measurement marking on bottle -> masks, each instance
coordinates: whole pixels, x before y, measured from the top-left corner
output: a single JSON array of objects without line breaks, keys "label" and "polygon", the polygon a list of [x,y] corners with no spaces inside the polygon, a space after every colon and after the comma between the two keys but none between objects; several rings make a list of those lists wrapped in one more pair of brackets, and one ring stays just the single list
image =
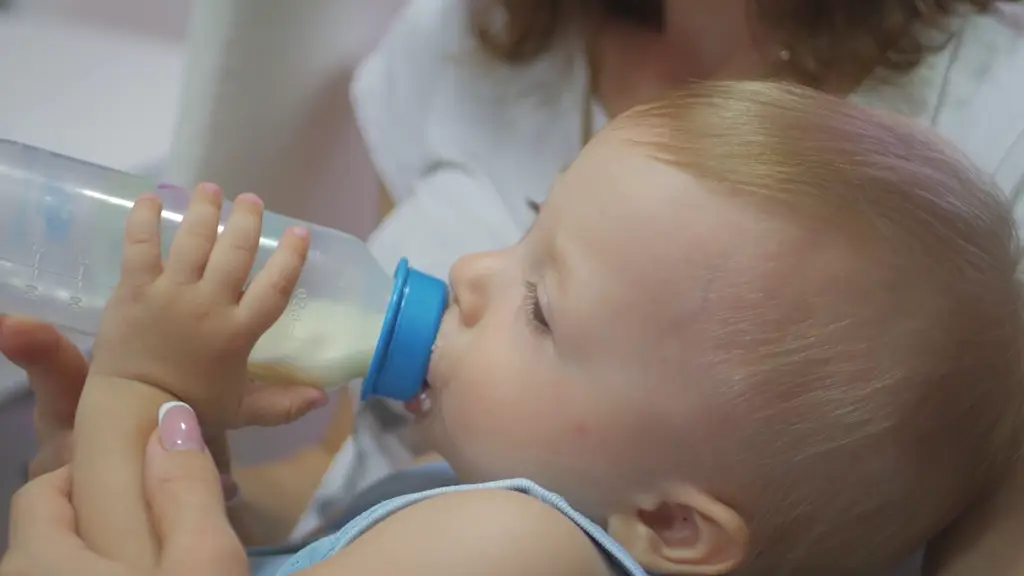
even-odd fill
[{"label": "measurement marking on bottle", "polygon": [[289,329],[289,333],[294,333],[296,326],[302,321],[302,312],[307,306],[308,294],[305,289],[297,289],[294,295],[289,306],[288,312],[288,316],[291,321]]},{"label": "measurement marking on bottle", "polygon": [[69,307],[74,310],[79,311],[83,310],[83,299],[79,294],[83,292],[85,274],[88,264],[88,260],[79,255],[78,260],[78,271],[76,281],[77,293],[69,297]]},{"label": "measurement marking on bottle", "polygon": [[36,281],[38,278],[40,270],[40,262],[45,249],[41,248],[37,245],[33,245],[33,250],[34,254],[32,272],[32,280]]},{"label": "measurement marking on bottle", "polygon": [[301,320],[302,310],[306,309],[308,295],[305,289],[298,289],[295,293],[289,306],[289,316],[292,320],[297,321]]},{"label": "measurement marking on bottle", "polygon": [[27,265],[16,263],[5,258],[0,258],[0,264],[14,265],[31,270],[31,279],[23,286],[23,294],[26,299],[35,300],[41,298],[43,291],[40,286],[40,280],[41,276],[57,277],[73,281],[76,287],[75,294],[68,295],[66,303],[69,308],[81,311],[84,307],[84,299],[79,295],[84,289],[85,272],[88,266],[88,261],[80,257],[78,261],[78,268],[76,274],[63,273],[59,271],[44,268],[42,264],[43,257],[46,252],[46,248],[34,243],[31,250],[31,263]]},{"label": "measurement marking on bottle", "polygon": [[80,256],[79,258],[79,266],[77,280],[77,288],[79,293],[83,290],[85,273],[88,265],[88,261]]}]

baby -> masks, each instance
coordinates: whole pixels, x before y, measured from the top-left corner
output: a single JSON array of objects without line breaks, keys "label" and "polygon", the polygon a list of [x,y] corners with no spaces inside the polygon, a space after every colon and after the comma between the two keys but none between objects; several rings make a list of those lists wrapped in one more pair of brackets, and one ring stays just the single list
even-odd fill
[{"label": "baby", "polygon": [[[483,574],[507,576],[625,574],[878,575],[918,549],[991,484],[1016,457],[1024,398],[1015,227],[996,190],[942,143],[897,119],[875,115],[840,100],[777,83],[712,83],[622,116],[594,140],[555,185],[532,230],[513,248],[462,258],[451,271],[452,303],[444,318],[423,396],[409,405],[425,434],[468,486],[391,501],[282,564],[279,574]],[[288,235],[274,258],[242,295],[258,235],[260,204],[242,196],[217,240],[218,192],[200,188],[164,265],[160,264],[156,201],[137,202],[128,226],[124,278],[108,309],[75,425],[74,493],[84,538],[101,550],[146,567],[155,554],[140,483],[143,448],[161,403],[178,398],[195,408],[208,430],[230,423],[244,388],[247,351],[284,309],[309,244],[301,230]]]}]

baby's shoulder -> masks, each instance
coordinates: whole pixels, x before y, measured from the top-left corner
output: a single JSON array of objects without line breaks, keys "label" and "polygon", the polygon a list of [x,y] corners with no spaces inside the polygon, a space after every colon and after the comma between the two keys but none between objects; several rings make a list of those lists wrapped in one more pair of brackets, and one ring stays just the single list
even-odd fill
[{"label": "baby's shoulder", "polygon": [[[612,575],[603,554],[579,526],[559,510],[528,494],[507,489],[481,489],[443,492],[418,500],[398,509],[367,529],[315,569],[312,574],[365,573],[411,573],[440,576],[455,573],[484,573],[496,576],[597,576]],[[373,522],[372,511],[363,520]]]}]

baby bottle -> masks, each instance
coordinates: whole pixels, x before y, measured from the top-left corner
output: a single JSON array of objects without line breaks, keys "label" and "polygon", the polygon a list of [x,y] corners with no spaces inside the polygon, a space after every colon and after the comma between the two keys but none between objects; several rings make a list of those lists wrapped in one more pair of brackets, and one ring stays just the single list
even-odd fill
[{"label": "baby bottle", "polygon": [[[413,400],[422,390],[433,345],[448,298],[445,282],[410,268],[403,258],[392,278],[379,265],[363,243],[351,235],[266,212],[254,272],[264,266],[287,227],[302,226],[309,230],[311,243],[307,261],[286,313],[260,338],[249,358],[249,376],[267,383],[294,383],[333,389],[363,377],[362,397],[379,396],[401,401]],[[104,307],[119,279],[125,221],[135,198],[146,192],[156,192],[163,200],[161,231],[165,256],[187,206],[189,193],[182,190],[15,142],[0,140],[0,312],[34,317],[80,333],[95,334]],[[224,217],[230,212],[226,201]]]}]

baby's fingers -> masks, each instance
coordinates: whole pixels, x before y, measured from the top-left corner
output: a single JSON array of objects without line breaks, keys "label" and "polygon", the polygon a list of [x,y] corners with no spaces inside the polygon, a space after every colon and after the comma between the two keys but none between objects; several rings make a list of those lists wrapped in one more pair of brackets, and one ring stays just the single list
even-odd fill
[{"label": "baby's fingers", "polygon": [[161,256],[160,223],[162,207],[160,199],[154,195],[148,194],[140,197],[136,200],[128,216],[125,232],[121,274],[122,282],[132,286],[143,286],[152,283],[160,274],[162,269]]},{"label": "baby's fingers", "polygon": [[167,273],[174,281],[182,283],[193,283],[199,281],[205,271],[209,257],[217,237],[222,204],[222,193],[217,186],[210,184],[201,184],[195,189],[181,224],[174,237],[166,266]]},{"label": "baby's fingers", "polygon": [[204,283],[208,283],[214,290],[223,294],[233,303],[237,302],[252,269],[259,246],[262,227],[263,203],[258,197],[252,194],[242,194],[235,200],[232,211],[221,235],[217,240],[209,260],[204,276]]},{"label": "baby's fingers", "polygon": [[309,231],[303,228],[291,228],[286,231],[277,248],[264,267],[255,277],[242,297],[240,304],[240,311],[249,323],[261,333],[265,331],[280,317],[287,307],[305,263],[309,248]]}]

